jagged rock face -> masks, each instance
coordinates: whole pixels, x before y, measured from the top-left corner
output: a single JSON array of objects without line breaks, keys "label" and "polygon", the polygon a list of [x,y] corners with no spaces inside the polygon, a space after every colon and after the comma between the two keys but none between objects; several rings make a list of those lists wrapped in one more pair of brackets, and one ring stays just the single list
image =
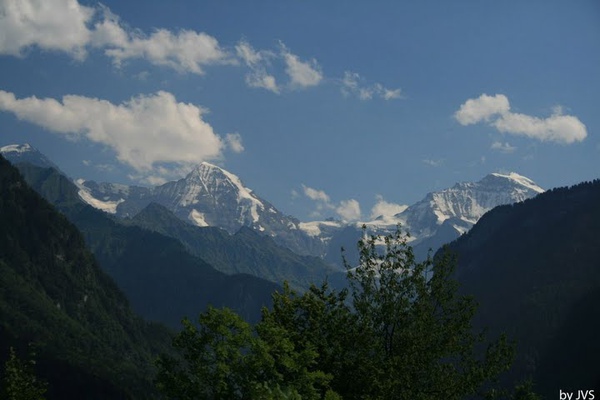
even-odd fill
[{"label": "jagged rock face", "polygon": [[[272,205],[245,187],[237,176],[219,167],[206,162],[199,165],[184,178],[155,187],[142,187],[78,180],[79,196],[92,206],[121,217],[133,217],[152,202],[163,205],[180,218],[198,226],[217,226],[233,234],[244,226],[274,238],[276,242],[302,254],[326,257],[331,253],[337,261],[341,245],[349,250],[355,248],[362,224],[366,224],[371,234],[387,234],[395,231],[398,222],[412,234],[411,245],[436,248],[439,244],[451,240],[466,232],[488,211],[497,206],[518,202],[531,198],[544,191],[531,180],[516,173],[502,174],[493,172],[477,182],[458,183],[450,188],[427,194],[425,198],[392,217],[350,224],[337,221],[317,221],[300,223],[297,219],[283,214]],[[3,154],[13,163],[26,161],[44,167],[55,166],[39,152],[28,145],[10,145],[0,149]]]},{"label": "jagged rock face", "polygon": [[478,182],[459,183],[450,188],[437,192],[430,193],[422,200],[409,207],[404,211],[396,216],[417,238],[421,238],[433,235],[439,226],[447,220],[453,218],[463,222],[453,224],[458,233],[463,233],[478,221],[481,216],[496,206],[518,202],[531,198],[544,191],[531,180],[515,173],[505,174],[494,173],[486,176]]},{"label": "jagged rock face", "polygon": [[122,217],[133,217],[152,202],[163,205],[180,218],[200,227],[211,226],[219,227],[233,234],[243,227],[249,227],[263,234],[273,237],[275,241],[301,254],[314,254],[315,250],[309,250],[320,242],[311,238],[298,228],[299,221],[278,211],[273,205],[257,196],[249,189],[245,187],[237,176],[217,166],[204,162],[191,171],[185,178],[154,187],[147,188],[79,180],[80,196],[91,205]]},{"label": "jagged rock face", "polygon": [[244,187],[238,177],[216,166],[203,162],[184,178],[175,182],[169,182],[153,189],[153,196],[161,199],[160,203],[165,205],[181,218],[186,219],[199,226],[219,226],[231,233],[235,232],[243,226],[248,226],[260,231],[265,231],[266,227],[262,224],[268,224],[269,220],[267,213],[278,214],[274,207],[258,198],[252,191]]},{"label": "jagged rock face", "polygon": [[351,252],[348,253],[350,259],[357,259],[357,254],[352,253],[361,234],[361,225],[366,225],[369,234],[384,235],[392,233],[396,230],[397,224],[402,224],[402,229],[411,233],[410,242],[419,258],[424,258],[430,248],[435,250],[441,245],[455,239],[467,231],[488,211],[500,205],[515,203],[531,198],[544,191],[531,180],[515,173],[505,174],[493,173],[476,182],[458,183],[450,188],[427,194],[425,198],[407,208],[402,212],[391,217],[381,218],[372,221],[360,222],[348,225],[339,222],[317,221],[300,224],[300,228],[310,235],[321,240],[326,249],[323,255],[332,262],[339,260],[339,248],[343,247]]}]

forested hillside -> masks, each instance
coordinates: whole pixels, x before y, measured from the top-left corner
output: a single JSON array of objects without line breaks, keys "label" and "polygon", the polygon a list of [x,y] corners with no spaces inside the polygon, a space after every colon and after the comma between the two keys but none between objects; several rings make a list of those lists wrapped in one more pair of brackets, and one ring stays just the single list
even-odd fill
[{"label": "forested hillside", "polygon": [[481,305],[475,321],[478,326],[489,326],[493,332],[504,331],[518,341],[517,356],[514,373],[520,376],[531,375],[539,390],[551,399],[560,390],[594,389],[600,387],[600,372],[596,365],[600,355],[600,345],[594,336],[600,329],[600,321],[597,317],[600,303],[600,182],[596,180],[567,188],[554,189],[525,202],[496,208],[484,216],[471,231],[449,246],[458,256],[458,278],[465,293],[474,295]]},{"label": "forested hillside", "polygon": [[47,397],[53,399],[76,398],[85,399],[128,398],[134,394],[138,397],[150,397],[152,393],[153,357],[160,352],[169,351],[170,333],[161,326],[147,323],[134,315],[125,296],[99,267],[91,253],[86,249],[83,237],[71,223],[28,186],[16,170],[4,158],[0,157],[0,359],[4,360],[11,345],[23,357],[27,357],[28,345],[32,344],[37,354],[37,374],[49,383]]},{"label": "forested hillside", "polygon": [[134,310],[144,317],[156,321],[163,322],[177,329],[183,316],[193,317],[206,308],[208,304],[219,307],[224,306],[230,307],[248,320],[255,321],[259,318],[261,307],[269,304],[271,294],[278,286],[271,282],[246,274],[227,275],[216,270],[203,260],[190,254],[178,240],[135,226],[127,226],[112,218],[107,214],[80,201],[74,183],[54,169],[42,168],[28,164],[19,164],[20,171],[33,188],[56,205],[82,232],[88,245],[96,257],[101,267],[113,278],[128,297]]}]

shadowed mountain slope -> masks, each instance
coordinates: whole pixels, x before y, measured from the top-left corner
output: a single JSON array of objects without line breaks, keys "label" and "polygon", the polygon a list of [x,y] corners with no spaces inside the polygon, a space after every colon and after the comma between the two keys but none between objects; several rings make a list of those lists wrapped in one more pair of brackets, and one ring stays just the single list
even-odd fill
[{"label": "shadowed mountain slope", "polygon": [[134,398],[133,394],[145,398],[152,397],[153,357],[159,352],[168,351],[171,335],[164,327],[146,323],[133,314],[124,295],[113,281],[98,266],[91,253],[86,249],[83,237],[71,223],[43,198],[29,188],[18,171],[0,156],[0,358],[4,359],[9,346],[14,346],[22,355],[30,342],[37,351],[37,371],[41,378],[49,382],[48,399]]},{"label": "shadowed mountain slope", "polygon": [[600,356],[600,346],[590,333],[600,331],[600,321],[597,317],[600,303],[600,180],[570,187],[550,190],[533,199],[509,206],[498,207],[483,216],[471,230],[449,246],[458,256],[457,276],[465,293],[472,294],[481,303],[476,324],[490,327],[494,332],[504,331],[519,342],[515,373],[521,376],[532,375],[541,392],[550,398],[560,390],[584,390],[600,387],[600,374],[595,362]]}]

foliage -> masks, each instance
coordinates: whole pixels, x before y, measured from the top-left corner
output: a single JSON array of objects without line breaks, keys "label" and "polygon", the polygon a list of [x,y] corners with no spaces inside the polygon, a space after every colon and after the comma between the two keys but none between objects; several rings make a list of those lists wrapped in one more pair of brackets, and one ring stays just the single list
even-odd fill
[{"label": "foliage", "polygon": [[360,258],[358,267],[353,269],[348,266],[354,306],[360,328],[371,338],[369,352],[377,364],[372,373],[374,382],[372,396],[379,398],[412,399],[460,399],[475,394],[496,376],[509,368],[513,355],[513,349],[502,336],[498,341],[487,345],[483,357],[478,358],[478,351],[484,343],[484,334],[474,334],[471,322],[477,306],[471,297],[457,295],[457,284],[452,278],[455,261],[447,252],[434,261],[430,258],[418,264],[405,236],[399,231],[383,238],[384,251],[380,253],[378,243],[381,238],[373,236],[359,241]]},{"label": "foliage", "polygon": [[331,290],[326,283],[299,295],[286,284],[282,292],[273,294],[273,310],[264,309],[261,321],[253,329],[230,311],[212,309],[200,316],[198,327],[184,320],[184,328],[174,342],[184,361],[162,356],[159,365],[158,385],[165,394],[177,399],[268,398],[337,399],[458,399],[485,393],[496,376],[509,368],[514,348],[503,338],[486,345],[483,334],[474,334],[470,322],[476,307],[472,298],[457,295],[457,284],[451,278],[454,261],[449,255],[417,264],[405,237],[399,231],[382,239],[385,249],[382,253],[378,245],[380,238],[370,237],[359,242],[360,264],[355,268],[347,265],[352,292]]},{"label": "foliage", "polygon": [[284,331],[267,323],[261,323],[257,329],[261,336],[253,335],[252,328],[236,314],[227,308],[217,309],[211,307],[199,316],[199,328],[187,319],[183,320],[184,329],[176,336],[173,342],[174,347],[180,351],[181,359],[164,355],[157,362],[159,371],[156,380],[159,390],[174,399],[213,399],[217,400],[242,399],[307,399],[316,398],[314,385],[327,379],[322,373],[309,372],[309,367],[313,364],[316,353],[312,351],[295,351],[293,343],[286,337]]},{"label": "foliage", "polygon": [[33,358],[26,362],[18,358],[15,353],[14,348],[10,347],[9,353],[9,357],[5,364],[2,385],[0,388],[0,399],[5,400],[43,400],[46,389],[46,383],[38,380],[34,371],[35,361]]}]

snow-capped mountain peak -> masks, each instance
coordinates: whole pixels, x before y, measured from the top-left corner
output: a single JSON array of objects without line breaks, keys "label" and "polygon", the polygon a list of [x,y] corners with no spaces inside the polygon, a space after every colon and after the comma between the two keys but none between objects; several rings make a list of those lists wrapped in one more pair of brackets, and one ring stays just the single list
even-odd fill
[{"label": "snow-capped mountain peak", "polygon": [[540,193],[544,192],[544,190],[536,184],[530,179],[515,172],[511,172],[507,174],[495,173],[489,174],[496,177],[508,179],[516,183],[516,184],[521,185],[535,192]]},{"label": "snow-capped mountain peak", "polygon": [[9,153],[23,153],[33,151],[33,148],[27,143],[23,144],[13,144],[0,147],[0,152],[4,154]]},{"label": "snow-capped mountain peak", "polygon": [[12,144],[0,147],[0,153],[13,164],[25,162],[44,168],[53,168],[60,170],[56,165],[34,147],[27,143],[23,144]]},{"label": "snow-capped mountain peak", "polygon": [[[209,198],[217,206],[223,201],[227,202],[236,201],[240,212],[239,218],[241,223],[245,225],[245,222],[258,223],[259,219],[259,210],[264,211],[265,207],[262,201],[253,194],[251,189],[245,187],[237,176],[219,167],[207,162],[203,162],[194,168],[183,180],[184,184],[180,189],[181,195],[178,201],[178,205],[182,207],[187,207],[199,203],[202,197]],[[171,185],[168,183],[162,186]],[[197,217],[192,219],[196,221]],[[204,220],[202,224],[207,223]]]},{"label": "snow-capped mountain peak", "polygon": [[246,187],[238,176],[220,167],[207,162],[203,162],[194,167],[184,178],[154,187],[125,186],[108,183],[98,183],[91,181],[80,181],[80,196],[89,204],[108,212],[116,211],[117,216],[132,217],[141,211],[151,203],[157,203],[167,208],[180,218],[200,227],[211,226],[219,227],[233,234],[243,227],[248,227],[274,238],[277,242],[303,254],[308,254],[310,239],[298,227],[299,221],[278,211],[275,207],[254,193],[250,188]]},{"label": "snow-capped mountain peak", "polygon": [[459,220],[469,225],[475,224],[486,212],[499,205],[515,203],[532,197],[544,191],[530,179],[516,173],[512,172],[508,174],[493,173],[486,176],[478,182],[466,182],[458,183],[451,187],[440,191],[430,193],[422,200],[416,203],[398,215],[411,229],[414,234],[426,234],[438,225],[442,224],[449,219]]},{"label": "snow-capped mountain peak", "polygon": [[519,202],[535,196],[544,190],[527,177],[512,172],[507,174],[501,173],[492,173],[476,182],[460,182],[449,188],[429,193],[422,199],[395,215],[349,225],[340,223],[335,224],[324,221],[302,222],[299,227],[308,235],[319,239],[328,246],[327,252],[335,255],[340,246],[351,249],[360,235],[360,227],[365,224],[370,234],[383,235],[394,232],[400,223],[403,230],[410,232],[410,245],[423,247],[425,254],[429,247],[434,248],[452,240],[466,232],[487,212],[497,206]]}]

